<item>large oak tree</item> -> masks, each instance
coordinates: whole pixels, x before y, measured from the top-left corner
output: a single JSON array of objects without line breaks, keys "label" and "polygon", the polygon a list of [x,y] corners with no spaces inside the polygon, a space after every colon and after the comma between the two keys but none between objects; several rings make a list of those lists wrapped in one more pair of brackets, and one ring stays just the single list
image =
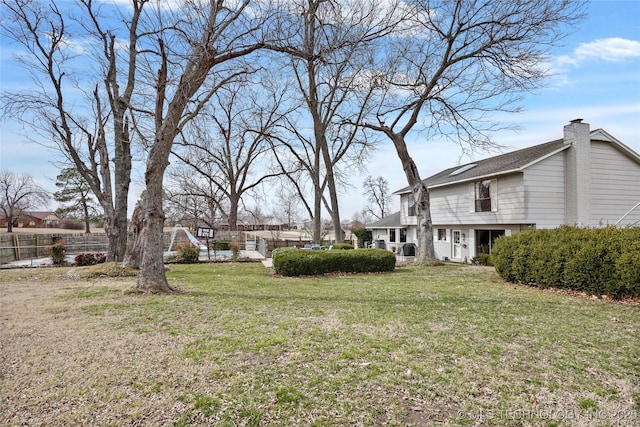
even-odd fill
[{"label": "large oak tree", "polygon": [[163,22],[172,22],[171,26],[166,27],[158,41],[157,53],[159,66],[153,84],[153,98],[155,107],[153,113],[153,138],[148,141],[149,148],[145,172],[146,191],[141,232],[144,249],[137,284],[139,290],[145,292],[172,292],[176,290],[167,283],[163,260],[163,179],[175,139],[192,119],[198,115],[216,92],[249,68],[240,61],[265,46],[264,32],[269,26],[265,22],[269,14],[256,9],[256,4],[250,9],[248,0],[227,3],[221,0],[204,2],[188,1],[178,10],[173,10],[172,16],[164,16]]}]

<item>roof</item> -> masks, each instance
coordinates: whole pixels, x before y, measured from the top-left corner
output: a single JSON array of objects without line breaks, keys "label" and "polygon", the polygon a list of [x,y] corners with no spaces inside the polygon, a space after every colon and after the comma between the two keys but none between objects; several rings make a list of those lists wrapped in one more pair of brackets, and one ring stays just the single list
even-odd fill
[{"label": "roof", "polygon": [[[54,215],[57,219],[57,216],[54,211],[22,211],[21,210],[20,215],[24,216],[28,216],[34,218],[42,220],[46,219],[49,215]],[[5,219],[5,215],[4,212],[0,212],[0,218]]]},{"label": "roof", "polygon": [[[442,171],[423,180],[428,188],[473,180],[516,172],[520,172],[527,167],[570,147],[572,143],[561,139],[556,140],[481,160],[453,167]],[[590,141],[600,141],[610,143],[624,154],[640,164],[640,155],[625,145],[602,129],[595,129],[590,132]],[[407,186],[393,193],[396,194],[403,194],[411,191],[411,187]]]},{"label": "roof", "polygon": [[23,214],[39,219],[43,220],[50,215],[55,215],[55,212],[51,211],[24,211]]},{"label": "roof", "polygon": [[[542,159],[568,148],[571,144],[566,144],[563,138],[542,144],[522,149],[485,159],[449,168],[442,171],[423,180],[427,187],[431,187],[477,179],[481,177],[485,177],[520,171],[526,167]],[[395,192],[394,194],[403,194],[411,191],[411,187],[407,186]]]},{"label": "roof", "polygon": [[390,227],[391,228],[398,227],[400,224],[400,216],[401,212],[398,211],[383,218],[378,221],[373,223],[366,226],[366,228],[386,228]]}]

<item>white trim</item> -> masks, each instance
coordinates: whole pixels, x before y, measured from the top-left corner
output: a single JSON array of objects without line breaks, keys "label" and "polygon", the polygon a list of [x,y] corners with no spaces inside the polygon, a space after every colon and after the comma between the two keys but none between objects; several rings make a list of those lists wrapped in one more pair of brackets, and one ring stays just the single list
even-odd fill
[{"label": "white trim", "polygon": [[[452,259],[461,260],[462,258],[462,231],[459,229],[455,230],[452,230],[451,251],[451,255]],[[457,244],[455,241],[455,233],[459,233],[458,238],[459,236],[459,241]],[[460,255],[456,257],[456,247],[458,250],[458,255]]]}]

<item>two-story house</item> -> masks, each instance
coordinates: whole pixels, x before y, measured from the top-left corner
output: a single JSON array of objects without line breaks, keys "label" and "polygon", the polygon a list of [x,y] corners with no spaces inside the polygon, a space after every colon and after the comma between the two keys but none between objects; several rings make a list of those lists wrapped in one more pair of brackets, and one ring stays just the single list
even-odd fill
[{"label": "two-story house", "polygon": [[[479,253],[490,253],[493,241],[498,237],[533,228],[554,228],[565,224],[595,227],[616,224],[623,226],[640,224],[640,155],[603,130],[590,130],[589,124],[576,119],[564,127],[564,138],[444,170],[424,180],[429,191],[436,257],[466,263]],[[417,242],[417,220],[411,188],[407,187],[394,192],[401,198],[401,210],[369,226],[378,245],[398,253],[405,243]]]}]

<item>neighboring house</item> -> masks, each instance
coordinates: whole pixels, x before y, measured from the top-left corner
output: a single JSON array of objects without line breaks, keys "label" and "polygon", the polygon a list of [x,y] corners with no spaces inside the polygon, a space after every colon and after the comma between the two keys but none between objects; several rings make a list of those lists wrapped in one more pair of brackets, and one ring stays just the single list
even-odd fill
[{"label": "neighboring house", "polygon": [[[623,226],[640,224],[640,155],[603,130],[590,131],[589,124],[574,120],[564,128],[564,138],[486,159],[447,169],[424,180],[429,191],[436,258],[467,262],[480,253],[490,253],[493,242],[497,237],[535,228],[555,228],[565,224],[595,227],[616,224]],[[368,226],[377,245],[397,252],[405,242],[417,242],[416,210],[411,189],[407,187],[395,192],[401,198],[401,211]]]},{"label": "neighboring house", "polygon": [[[61,219],[52,211],[22,211],[19,216],[13,218],[13,226],[20,228],[56,228],[59,226]],[[0,227],[7,227],[7,222],[3,214],[0,218]]]}]

